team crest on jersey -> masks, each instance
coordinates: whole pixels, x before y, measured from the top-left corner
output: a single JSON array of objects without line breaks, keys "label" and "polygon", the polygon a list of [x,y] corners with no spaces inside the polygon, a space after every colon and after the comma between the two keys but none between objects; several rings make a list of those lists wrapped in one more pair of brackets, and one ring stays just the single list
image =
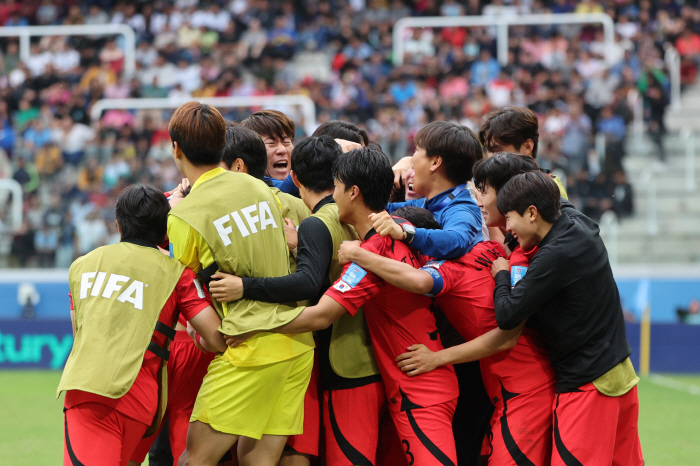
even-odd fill
[{"label": "team crest on jersey", "polygon": [[354,288],[362,279],[368,273],[363,269],[354,263],[352,263],[345,272],[342,277],[342,281],[346,283],[350,288]]},{"label": "team crest on jersey", "polygon": [[352,288],[350,285],[341,279],[333,285],[333,288],[343,293]]},{"label": "team crest on jersey", "polygon": [[443,260],[440,261],[430,261],[425,264],[424,267],[430,267],[438,270],[445,261]]}]

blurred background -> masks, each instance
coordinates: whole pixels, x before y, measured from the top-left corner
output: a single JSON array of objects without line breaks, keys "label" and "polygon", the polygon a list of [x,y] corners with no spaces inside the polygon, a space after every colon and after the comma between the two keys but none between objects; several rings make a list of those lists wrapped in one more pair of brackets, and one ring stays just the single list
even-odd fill
[{"label": "blurred background", "polygon": [[[328,119],[350,120],[365,129],[393,161],[413,153],[413,134],[431,120],[452,120],[478,131],[482,115],[506,105],[527,106],[540,120],[539,163],[565,180],[569,196],[577,207],[600,224],[621,293],[635,365],[644,373],[651,371],[649,390],[671,390],[670,403],[677,403],[682,393],[699,413],[700,378],[657,375],[662,373],[700,373],[700,194],[696,186],[700,165],[696,158],[700,102],[700,8],[697,1],[665,0],[312,0],[306,1],[250,0],[215,1],[5,0],[0,5],[0,368],[62,368],[72,343],[68,309],[67,268],[76,257],[119,239],[114,220],[114,201],[123,188],[131,183],[148,183],[168,191],[182,179],[171,157],[167,124],[172,110],[187,100],[209,100],[229,119],[238,120],[263,107],[287,112],[297,124],[297,142]],[[658,440],[658,455],[689,451],[687,457],[652,457],[648,464],[700,464],[697,448]],[[12,373],[0,372],[0,391],[19,382],[1,383]]]}]

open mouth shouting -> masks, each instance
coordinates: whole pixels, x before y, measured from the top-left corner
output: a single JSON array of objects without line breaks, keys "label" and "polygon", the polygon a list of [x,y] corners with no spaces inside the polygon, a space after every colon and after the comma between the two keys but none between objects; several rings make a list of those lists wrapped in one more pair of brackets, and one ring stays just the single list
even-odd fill
[{"label": "open mouth shouting", "polygon": [[290,169],[290,165],[288,159],[280,159],[272,164],[269,170],[269,176],[278,179],[283,180],[288,176]]}]

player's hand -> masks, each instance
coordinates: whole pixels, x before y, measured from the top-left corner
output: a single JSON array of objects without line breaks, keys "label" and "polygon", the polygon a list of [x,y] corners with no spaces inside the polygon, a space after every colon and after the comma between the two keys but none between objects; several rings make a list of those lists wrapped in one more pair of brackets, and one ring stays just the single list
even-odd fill
[{"label": "player's hand", "polygon": [[338,253],[339,264],[343,265],[352,262],[356,260],[356,253],[358,249],[361,249],[361,241],[344,241],[340,246]]},{"label": "player's hand", "polygon": [[394,175],[394,189],[398,191],[402,189],[402,186],[405,186],[406,182],[407,174],[408,169],[410,169],[412,165],[412,157],[402,157],[392,168]]},{"label": "player's hand", "polygon": [[350,152],[348,151],[355,149],[363,147],[358,143],[339,138],[334,140],[340,145],[343,152],[343,153]]},{"label": "player's hand", "polygon": [[186,190],[191,186],[187,178],[183,178],[180,184],[171,192],[171,196],[169,200],[170,207],[173,208],[178,204],[184,199]]},{"label": "player's hand", "polygon": [[495,279],[496,274],[501,271],[509,271],[510,267],[509,260],[502,257],[498,257],[492,264],[491,269],[491,274]]},{"label": "player's hand", "polygon": [[383,212],[370,214],[369,218],[373,223],[373,227],[377,233],[383,236],[390,236],[396,240],[404,240],[404,232],[400,225],[395,222],[388,212],[384,211]]},{"label": "player's hand", "polygon": [[286,237],[289,250],[292,251],[297,248],[298,242],[298,235],[296,227],[292,220],[285,218],[284,220],[285,222],[284,229]]},{"label": "player's hand", "polygon": [[235,348],[249,339],[255,335],[259,331],[252,331],[243,334],[234,336],[228,335],[225,336],[225,341],[226,345],[232,348]]},{"label": "player's hand", "polygon": [[425,345],[419,344],[408,347],[409,352],[399,355],[396,359],[398,367],[409,376],[414,376],[434,370],[439,365],[437,360],[436,353],[427,348]]},{"label": "player's hand", "polygon": [[206,352],[208,351],[204,348],[197,342],[196,337],[197,332],[196,331],[192,326],[188,320],[187,325],[187,331],[188,335],[193,341],[195,345],[198,349],[202,351]]},{"label": "player's hand", "polygon": [[242,279],[236,276],[220,272],[217,272],[212,275],[212,280],[209,285],[210,295],[219,302],[228,302],[237,300],[243,298],[243,286]]}]

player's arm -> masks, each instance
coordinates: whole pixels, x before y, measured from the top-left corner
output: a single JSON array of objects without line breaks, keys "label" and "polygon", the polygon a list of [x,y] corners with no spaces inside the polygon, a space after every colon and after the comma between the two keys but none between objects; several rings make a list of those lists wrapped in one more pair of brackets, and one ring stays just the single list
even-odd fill
[{"label": "player's arm", "polygon": [[498,325],[501,329],[508,330],[514,329],[530,316],[535,313],[561,289],[564,278],[554,251],[550,249],[544,249],[537,252],[528,267],[527,274],[511,288],[510,266],[507,260],[500,258],[493,262],[491,271],[496,283],[494,294],[494,308]]},{"label": "player's arm", "polygon": [[[420,228],[416,228],[416,232],[410,246],[423,254],[440,260],[445,259],[453,259],[463,256],[478,242],[482,239],[481,234],[481,214],[475,204],[457,203],[444,209],[441,219],[441,230],[432,230]],[[390,236],[396,240],[405,240],[405,234],[401,226],[394,221],[386,211],[378,214],[371,214],[370,218],[373,222],[373,228],[382,236]]]},{"label": "player's arm", "polygon": [[200,337],[195,341],[207,351],[212,352],[222,352],[226,350],[226,344],[224,340],[224,336],[218,331],[221,321],[216,311],[210,306],[208,306],[187,321]]},{"label": "player's arm", "polygon": [[[284,334],[294,334],[311,332],[327,328],[345,313],[347,312],[345,308],[331,297],[323,295],[317,305],[305,307],[301,313],[293,320],[289,323],[269,331]],[[225,344],[234,348],[249,339],[257,333],[257,331],[252,331],[244,334],[232,336],[225,336]]]},{"label": "player's arm", "polygon": [[289,323],[274,330],[276,333],[293,334],[309,332],[325,329],[348,311],[339,303],[329,296],[323,295],[316,306],[306,307],[299,316]]},{"label": "player's arm", "polygon": [[434,352],[429,349],[424,345],[420,344],[408,347],[409,352],[402,354],[395,359],[399,367],[410,376],[414,376],[431,371],[440,366],[470,362],[484,358],[512,348],[516,345],[525,325],[525,321],[514,329],[510,330],[494,329],[468,342],[449,348]]},{"label": "player's arm", "polygon": [[212,297],[220,302],[228,302],[243,298],[274,303],[299,301],[315,298],[320,291],[334,252],[332,238],[328,229],[322,221],[314,217],[310,217],[301,222],[298,233],[299,240],[296,272],[282,277],[263,278],[249,277],[239,277],[218,272],[211,277],[215,279],[209,286]]},{"label": "player's arm", "polygon": [[354,241],[352,242],[346,242],[341,245],[339,252],[339,259],[341,263],[353,262],[361,267],[374,273],[392,285],[410,292],[421,294],[425,294],[431,291],[433,284],[433,279],[429,273],[420,269],[416,269],[411,265],[376,254],[360,247],[360,241]]}]

